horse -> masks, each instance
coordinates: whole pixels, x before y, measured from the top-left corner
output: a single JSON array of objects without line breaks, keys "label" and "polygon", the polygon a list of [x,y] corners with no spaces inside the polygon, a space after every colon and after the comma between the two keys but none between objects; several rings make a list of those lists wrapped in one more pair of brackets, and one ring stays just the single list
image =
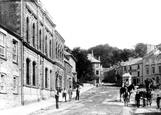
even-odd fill
[{"label": "horse", "polygon": [[152,103],[152,94],[151,90],[148,90],[146,94],[147,102],[147,107],[149,102],[150,107]]},{"label": "horse", "polygon": [[123,95],[124,101],[124,105],[127,106],[128,106],[129,98],[129,92],[126,90]]},{"label": "horse", "polygon": [[[132,90],[136,89],[135,88],[134,84],[132,83],[131,85],[127,87],[129,94],[129,100],[130,102],[131,90]],[[121,95],[126,91],[125,87],[121,87],[120,90],[120,102],[121,100]]]}]

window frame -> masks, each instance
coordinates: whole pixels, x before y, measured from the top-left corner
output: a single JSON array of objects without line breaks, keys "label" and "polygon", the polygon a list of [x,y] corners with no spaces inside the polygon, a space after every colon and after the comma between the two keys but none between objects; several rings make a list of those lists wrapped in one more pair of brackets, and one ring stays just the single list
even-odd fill
[{"label": "window frame", "polygon": [[6,34],[4,34],[4,33],[0,31],[0,37],[2,34],[3,41],[2,39],[3,44],[0,44],[0,49],[2,49],[4,53],[2,54],[0,51],[0,58],[6,59],[6,41],[5,37],[6,39]]},{"label": "window frame", "polygon": [[[15,75],[14,74],[13,79],[13,94],[19,94],[19,86],[18,88],[19,84],[19,77]],[[15,79],[14,78],[16,78],[16,84],[14,81]],[[14,89],[14,87],[15,87],[15,88]]]},{"label": "window frame", "polygon": [[[7,81],[7,74],[6,74],[2,72],[0,72],[0,93],[7,93],[7,85],[6,87]],[[3,90],[1,89],[2,85],[2,74],[4,76],[4,80],[5,82],[3,83],[4,87],[3,85],[4,89]]]},{"label": "window frame", "polygon": [[[18,40],[17,42],[14,38],[12,42],[13,44],[13,49],[12,56],[12,60],[14,63],[18,63]],[[16,46],[16,54],[14,54],[14,45],[17,45]],[[14,57],[15,55],[16,59],[15,61],[13,57]],[[14,43],[15,43],[16,44],[14,44]]]}]

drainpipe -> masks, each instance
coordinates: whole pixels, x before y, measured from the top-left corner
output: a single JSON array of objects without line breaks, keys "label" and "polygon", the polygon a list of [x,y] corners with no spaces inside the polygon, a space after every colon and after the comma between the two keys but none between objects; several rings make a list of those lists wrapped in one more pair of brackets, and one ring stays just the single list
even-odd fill
[{"label": "drainpipe", "polygon": [[21,40],[22,38],[21,43],[21,104],[24,105],[24,95],[23,91],[24,77],[24,50],[23,43],[24,39],[23,32],[23,25],[22,27],[23,23],[23,16],[24,18],[23,11],[23,0],[21,0],[21,4],[20,2],[21,6]]}]

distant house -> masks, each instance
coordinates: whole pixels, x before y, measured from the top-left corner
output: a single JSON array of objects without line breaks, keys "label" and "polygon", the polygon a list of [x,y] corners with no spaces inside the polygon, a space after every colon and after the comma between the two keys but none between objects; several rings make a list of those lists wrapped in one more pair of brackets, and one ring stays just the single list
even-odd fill
[{"label": "distant house", "polygon": [[143,67],[143,63],[142,58],[129,58],[129,60],[125,62],[123,66],[122,65],[123,69],[123,74],[128,72],[132,77],[132,82],[137,85],[139,85],[143,83],[143,69],[142,71]]},{"label": "distant house", "polygon": [[64,55],[65,57],[64,62],[65,66],[64,64],[65,70],[65,77],[64,75],[65,79],[64,78],[65,82],[64,85],[65,83],[65,88],[68,89],[69,89],[70,86],[73,86],[73,79],[76,83],[77,82],[77,78],[76,65],[76,61],[77,61],[75,57],[73,55],[66,51],[64,51]]},{"label": "distant house", "polygon": [[92,50],[92,54],[88,54],[88,60],[91,61],[92,65],[93,63],[94,75],[98,77],[98,79],[94,82],[97,83],[101,83],[103,78],[103,69],[101,64],[100,57],[98,58],[100,59],[96,59],[93,54],[93,52]]}]

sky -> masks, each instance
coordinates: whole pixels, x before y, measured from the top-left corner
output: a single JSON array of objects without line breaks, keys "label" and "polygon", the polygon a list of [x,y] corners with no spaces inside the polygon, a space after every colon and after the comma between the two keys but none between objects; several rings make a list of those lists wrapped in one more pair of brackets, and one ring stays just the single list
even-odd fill
[{"label": "sky", "polygon": [[82,49],[88,49],[95,46],[100,45],[108,44],[113,47],[116,47],[120,49],[129,48],[127,49],[133,48],[138,43],[142,43],[156,45],[161,43],[161,0],[41,0],[42,3],[52,17],[53,21],[56,25],[56,29],[61,35],[65,39],[65,44],[71,49],[78,47]]}]

